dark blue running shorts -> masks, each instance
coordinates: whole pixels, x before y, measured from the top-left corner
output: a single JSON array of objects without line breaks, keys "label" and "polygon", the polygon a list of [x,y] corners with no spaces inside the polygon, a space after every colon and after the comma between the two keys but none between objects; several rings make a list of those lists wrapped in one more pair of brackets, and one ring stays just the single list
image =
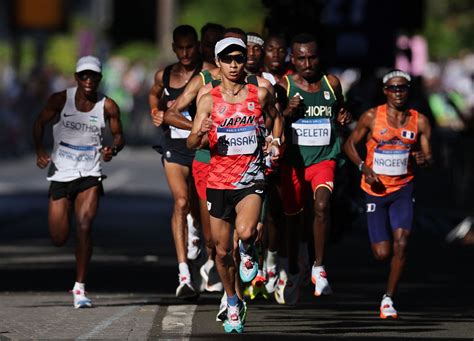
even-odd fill
[{"label": "dark blue running shorts", "polygon": [[391,231],[400,228],[411,230],[413,217],[413,182],[410,182],[402,188],[397,191],[384,196],[373,196],[366,193],[366,207],[368,227],[369,236],[371,243],[376,243],[384,241],[389,241],[393,238]]}]

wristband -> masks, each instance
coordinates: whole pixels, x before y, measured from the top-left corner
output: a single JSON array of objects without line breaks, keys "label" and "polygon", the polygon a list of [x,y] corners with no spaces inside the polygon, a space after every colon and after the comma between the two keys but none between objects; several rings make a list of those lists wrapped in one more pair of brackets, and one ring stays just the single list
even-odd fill
[{"label": "wristband", "polygon": [[276,142],[277,142],[277,145],[280,146],[281,146],[281,139],[279,138],[273,138],[271,142],[271,143]]},{"label": "wristband", "polygon": [[362,168],[365,163],[364,161],[361,161],[358,166],[359,171],[362,171]]}]

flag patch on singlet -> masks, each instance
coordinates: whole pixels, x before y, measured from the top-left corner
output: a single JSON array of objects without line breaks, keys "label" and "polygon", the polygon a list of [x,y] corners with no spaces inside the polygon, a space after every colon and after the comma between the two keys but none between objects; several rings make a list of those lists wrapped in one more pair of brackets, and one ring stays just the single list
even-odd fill
[{"label": "flag patch on singlet", "polygon": [[324,91],[324,97],[326,100],[330,100],[330,95],[329,91]]},{"label": "flag patch on singlet", "polygon": [[98,122],[98,116],[90,116],[89,119],[89,121],[94,123],[97,122]]},{"label": "flag patch on singlet", "polygon": [[411,131],[407,130],[403,130],[402,133],[402,137],[410,140],[414,140],[415,136],[415,133]]},{"label": "flag patch on singlet", "polygon": [[248,102],[248,110],[254,111],[253,110],[255,109],[255,103],[253,102]]}]

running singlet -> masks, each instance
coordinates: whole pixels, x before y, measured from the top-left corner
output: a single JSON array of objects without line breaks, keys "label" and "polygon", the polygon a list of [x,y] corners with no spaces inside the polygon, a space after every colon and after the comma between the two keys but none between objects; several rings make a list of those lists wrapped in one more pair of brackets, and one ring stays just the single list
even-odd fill
[{"label": "running singlet", "polygon": [[290,118],[286,127],[286,133],[290,141],[286,153],[290,165],[301,168],[309,166],[325,160],[338,159],[341,152],[341,141],[335,129],[335,122],[337,114],[337,101],[334,92],[325,75],[322,78],[320,91],[313,93],[306,92],[298,87],[295,83],[291,74],[284,77],[287,82],[287,96],[289,99],[298,94],[303,98],[303,105],[299,113]]},{"label": "running singlet", "polygon": [[[211,158],[210,153],[208,147],[203,147],[205,148],[198,149],[196,150],[194,159],[197,161],[205,163],[209,163]],[[211,73],[207,70],[200,71],[200,75],[202,79],[203,85],[206,85],[211,82],[213,87],[220,85],[221,81],[217,79],[215,81],[212,77]],[[258,86],[258,81],[256,76],[252,75],[247,77],[246,82]]]},{"label": "running singlet", "polygon": [[99,94],[97,104],[88,112],[82,112],[77,109],[75,103],[76,87],[66,89],[66,101],[62,110],[58,121],[53,127],[53,131],[54,145],[51,157],[52,162],[49,169],[47,180],[62,182],[68,182],[82,177],[93,176],[101,176],[101,166],[100,162],[103,130],[105,128],[104,107],[106,97],[102,94]]},{"label": "running singlet", "polygon": [[383,186],[371,186],[365,182],[365,175],[362,176],[361,186],[364,191],[373,196],[384,196],[398,190],[414,179],[413,171],[410,160],[410,152],[413,145],[417,142],[418,128],[418,111],[409,109],[408,121],[404,127],[400,128],[391,127],[388,123],[387,118],[387,105],[381,105],[376,108],[375,120],[371,138],[366,142],[367,154],[365,162],[367,166],[372,168],[377,175]]},{"label": "running singlet", "polygon": [[[194,155],[194,151],[190,150],[186,147],[186,139],[189,135],[190,131],[167,125],[162,125],[164,134],[163,136],[162,145],[164,150],[171,150],[192,156]],[[175,100],[184,90],[185,86],[178,88],[170,88],[170,80],[172,65],[168,65],[165,69],[163,73],[164,95],[164,101],[166,104],[165,110],[171,106],[170,102]],[[189,108],[180,113],[189,120],[192,120],[195,114],[196,108],[194,102]],[[201,67],[197,66],[191,78],[197,74]]]},{"label": "running singlet", "polygon": [[224,101],[221,92],[221,86],[214,87],[210,92],[213,102],[213,106],[210,118],[214,124],[208,134],[209,138],[211,157],[207,187],[214,189],[240,189],[252,186],[255,181],[264,179],[263,155],[264,131],[264,119],[261,106],[258,97],[258,88],[251,84],[247,84],[248,94],[246,101],[238,103],[228,103]]}]

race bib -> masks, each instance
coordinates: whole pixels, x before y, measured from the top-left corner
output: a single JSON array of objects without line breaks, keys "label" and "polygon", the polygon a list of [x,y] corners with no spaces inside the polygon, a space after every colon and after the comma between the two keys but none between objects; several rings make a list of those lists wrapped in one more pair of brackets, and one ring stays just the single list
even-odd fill
[{"label": "race bib", "polygon": [[256,126],[246,126],[248,127],[230,128],[218,127],[217,130],[218,146],[218,150],[219,154],[224,155],[232,155],[253,154],[257,148],[258,144],[256,130]]},{"label": "race bib", "polygon": [[[171,138],[174,139],[186,139],[190,134],[190,130],[186,130],[177,128],[172,126],[170,126],[171,134]],[[192,120],[191,116],[188,111],[181,112],[181,114],[190,121]]]},{"label": "race bib", "polygon": [[373,165],[373,169],[376,174],[398,176],[407,174],[407,170],[409,155],[409,150],[385,150],[375,149],[374,154]]},{"label": "race bib", "polygon": [[292,130],[293,144],[305,146],[324,146],[330,144],[331,136],[331,124],[329,118],[304,118],[298,120],[292,124]]},{"label": "race bib", "polygon": [[90,171],[96,164],[97,146],[78,146],[69,144],[61,141],[58,146],[57,153],[57,158],[55,162],[58,168],[63,169],[75,169],[81,171]]}]

